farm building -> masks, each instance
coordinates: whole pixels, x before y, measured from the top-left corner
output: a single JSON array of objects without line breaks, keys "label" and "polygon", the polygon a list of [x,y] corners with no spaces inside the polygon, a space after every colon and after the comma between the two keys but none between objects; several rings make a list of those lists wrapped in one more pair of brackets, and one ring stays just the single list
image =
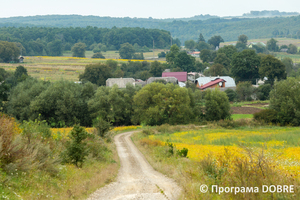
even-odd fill
[{"label": "farm building", "polygon": [[187,80],[187,72],[163,72],[162,75],[162,77],[175,77],[178,81],[182,82],[186,82]]},{"label": "farm building", "polygon": [[126,88],[126,85],[129,84],[135,85],[135,81],[136,83],[135,79],[131,78],[110,78],[106,80],[106,85],[107,87],[111,87],[116,84],[118,87],[119,88]]},{"label": "farm building", "polygon": [[222,79],[226,81],[225,87],[220,90],[225,90],[229,88],[235,90],[236,86],[234,79],[228,76],[221,76],[219,77],[200,77],[197,79],[196,79],[195,83],[199,88],[204,85],[210,82],[219,78],[220,79]]},{"label": "farm building", "polygon": [[202,90],[217,88],[225,88],[225,82],[226,82],[225,80],[220,78],[216,78],[216,79],[209,82],[201,86],[199,86],[197,85],[198,88]]},{"label": "farm building", "polygon": [[174,77],[150,77],[146,82],[146,84],[149,84],[156,81],[163,80],[161,81],[166,81],[168,83],[178,84],[178,79]]}]

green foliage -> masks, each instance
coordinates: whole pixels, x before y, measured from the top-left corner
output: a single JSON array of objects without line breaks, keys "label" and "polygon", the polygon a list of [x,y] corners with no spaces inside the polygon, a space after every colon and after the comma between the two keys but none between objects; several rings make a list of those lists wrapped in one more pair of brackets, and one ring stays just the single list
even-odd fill
[{"label": "green foliage", "polygon": [[232,60],[232,56],[236,53],[238,52],[235,46],[231,45],[226,45],[226,46],[219,48],[218,53],[219,54],[223,53],[227,55],[226,56],[230,61]]},{"label": "green foliage", "polygon": [[75,57],[85,57],[86,46],[85,43],[80,42],[75,44],[74,45],[71,50],[72,52],[72,56]]},{"label": "green foliage", "polygon": [[270,52],[271,51],[275,52],[279,50],[279,48],[277,44],[278,41],[272,38],[271,39],[267,41],[267,48]]},{"label": "green foliage", "polygon": [[164,52],[160,52],[159,54],[158,52],[158,57],[161,58],[165,58],[166,57],[166,53]]},{"label": "green foliage", "polygon": [[236,92],[239,100],[242,101],[251,101],[252,99],[252,97],[254,89],[252,86],[251,82],[249,81],[245,82],[239,82],[236,88]]},{"label": "green foliage", "polygon": [[210,50],[206,49],[203,49],[200,54],[200,58],[204,64],[206,61],[207,63],[212,61],[213,59],[211,54],[212,54]]},{"label": "green foliage", "polygon": [[176,55],[173,66],[171,66],[171,68],[175,68],[178,67],[184,71],[194,71],[195,61],[195,57],[192,56],[187,54],[186,52],[182,51]]},{"label": "green foliage", "polygon": [[209,43],[203,42],[205,41],[201,41],[196,45],[197,49],[201,51],[205,49],[209,50],[213,48],[213,46],[208,44]]},{"label": "green foliage", "polygon": [[175,59],[177,56],[180,50],[180,48],[175,44],[171,46],[170,50],[167,54],[166,57],[166,61],[167,61],[169,65],[174,65]]},{"label": "green foliage", "polygon": [[132,58],[136,60],[144,60],[144,56],[143,53],[138,53],[140,54],[136,53],[134,54],[133,54]]},{"label": "green foliage", "polygon": [[224,91],[228,97],[229,101],[232,102],[236,100],[237,99],[237,95],[236,91],[235,91],[232,89],[227,89]]},{"label": "green foliage", "polygon": [[87,140],[88,134],[83,127],[78,126],[80,125],[75,125],[71,132],[70,133],[70,137],[71,141],[67,143],[66,147],[66,151],[62,154],[63,162],[66,163],[70,163],[75,165],[78,167],[82,167],[87,155],[88,155],[88,150],[87,145],[85,141],[86,138]]},{"label": "green foliage", "polygon": [[213,76],[221,76],[227,74],[223,71],[225,70],[223,65],[221,64],[220,64],[216,63],[218,64],[213,64],[209,69],[210,75]]},{"label": "green foliage", "polygon": [[134,115],[132,119],[133,123],[138,124],[154,125],[158,125],[166,123],[171,124],[177,124],[188,123],[192,116],[192,109],[190,106],[191,99],[186,88],[181,88],[178,86],[173,84],[169,84],[165,85],[160,83],[151,83],[142,88],[134,97]]},{"label": "green foliage", "polygon": [[[62,52],[63,48],[62,41],[57,39],[53,41],[48,43],[47,45],[48,51],[47,55],[52,56],[62,56]],[[80,57],[79,55],[78,57]]]},{"label": "green foliage", "polygon": [[256,80],[259,76],[260,57],[256,54],[254,50],[247,49],[239,53],[235,53],[232,58],[231,65],[231,72],[236,82],[243,81],[251,81],[254,85],[256,81]]},{"label": "green foliage", "polygon": [[288,47],[288,53],[292,54],[296,54],[298,51],[298,50],[297,46],[296,46],[292,44],[291,43]]},{"label": "green foliage", "polygon": [[285,67],[287,75],[288,76],[290,76],[293,70],[294,70],[293,67],[293,60],[291,58],[287,57],[283,58],[281,61],[285,66]]},{"label": "green foliage", "polygon": [[155,61],[153,62],[152,62],[150,66],[150,70],[149,72],[155,77],[161,77],[162,75],[163,70],[164,72],[164,67],[160,62],[156,61]]},{"label": "green foliage", "polygon": [[300,124],[300,101],[299,103],[300,96],[299,98],[300,90],[300,80],[295,78],[288,78],[287,80],[277,81],[276,81],[272,90],[270,93],[270,106],[269,104],[270,109],[276,110],[278,113],[277,118],[280,124],[283,125],[290,124],[295,126],[299,126]]},{"label": "green foliage", "polygon": [[192,50],[196,48],[197,43],[193,40],[189,40],[185,41],[184,45],[185,43],[185,48]]},{"label": "green foliage", "polygon": [[186,148],[184,148],[180,150],[177,150],[177,154],[182,157],[187,157],[188,151],[188,149]]},{"label": "green foliage", "polygon": [[262,80],[265,76],[266,77],[269,79],[265,82],[271,83],[269,84],[273,85],[276,78],[278,80],[286,79],[286,69],[284,64],[279,60],[273,56],[271,55],[265,55],[267,56],[263,56],[261,60],[261,65],[259,69],[259,73]]},{"label": "green foliage", "polygon": [[278,122],[277,117],[278,112],[272,109],[266,109],[262,110],[260,112],[254,113],[253,118],[258,121],[261,121],[267,123],[271,123],[276,124]]},{"label": "green foliage", "polygon": [[224,42],[223,38],[219,35],[218,36],[214,36],[212,37],[208,40],[208,44],[210,44],[214,46],[215,48],[220,46],[218,45],[222,42]]},{"label": "green foliage", "polygon": [[20,54],[20,50],[16,45],[15,43],[11,42],[4,41],[0,41],[0,62],[8,62],[12,61],[14,62],[18,62],[18,58]]},{"label": "green foliage", "polygon": [[134,55],[135,51],[134,47],[130,44],[129,43],[126,43],[122,44],[119,50],[120,57],[123,59],[132,59],[132,58]]},{"label": "green foliage", "polygon": [[198,39],[198,43],[202,42],[206,42],[205,41],[204,37],[201,32]]},{"label": "green foliage", "polygon": [[214,64],[220,64],[227,70],[225,71],[229,71],[231,67],[230,65],[231,61],[226,55],[225,53],[220,53],[218,50],[217,56],[214,60]]},{"label": "green foliage", "polygon": [[208,121],[217,121],[223,119],[230,119],[230,104],[227,96],[226,93],[221,91],[217,89],[214,89],[210,90],[206,90],[205,93],[206,93],[204,98],[205,102],[205,119]]},{"label": "green foliage", "polygon": [[106,85],[106,81],[107,79],[112,77],[111,70],[111,68],[106,64],[99,63],[97,64],[91,64],[86,66],[84,72],[84,73],[79,75],[79,80],[83,81],[84,82],[88,82],[88,81],[99,86]]},{"label": "green foliage", "polygon": [[245,35],[243,34],[238,37],[238,41],[246,45],[247,45],[248,37]]},{"label": "green foliage", "polygon": [[110,130],[112,129],[111,123],[107,121],[106,121],[100,117],[98,117],[94,120],[94,124],[93,122],[95,128],[96,128],[98,135],[103,138],[104,136],[105,138],[106,133]]},{"label": "green foliage", "polygon": [[261,85],[259,86],[256,94],[258,99],[261,100],[268,100],[269,98],[269,94],[272,88],[271,84],[266,84],[268,83]]},{"label": "green foliage", "polygon": [[94,54],[93,55],[91,58],[100,58],[105,59],[105,58],[102,53],[98,52]]}]

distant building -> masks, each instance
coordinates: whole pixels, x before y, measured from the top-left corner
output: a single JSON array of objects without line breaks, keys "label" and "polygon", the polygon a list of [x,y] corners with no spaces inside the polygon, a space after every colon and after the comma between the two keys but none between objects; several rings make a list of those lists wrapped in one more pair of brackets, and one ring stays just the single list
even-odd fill
[{"label": "distant building", "polygon": [[236,89],[236,85],[234,79],[228,76],[220,76],[218,77],[200,77],[196,79],[195,83],[199,88],[204,85],[208,83],[217,79],[221,79],[225,80],[226,83],[224,87],[219,89],[224,90],[225,90],[229,88],[234,90]]},{"label": "distant building", "polygon": [[110,78],[106,80],[106,85],[107,87],[111,87],[116,84],[118,87],[119,88],[126,88],[126,85],[129,84],[135,85],[135,81],[136,83],[135,79],[131,78]]},{"label": "distant building", "polygon": [[166,81],[168,83],[178,84],[178,79],[174,77],[151,77],[147,79],[146,84],[149,84],[156,81],[163,80],[161,81]]},{"label": "distant building", "polygon": [[197,87],[202,90],[217,88],[225,88],[225,82],[226,82],[225,80],[220,78],[216,78],[216,79],[209,82],[201,86],[200,87],[197,83]]},{"label": "distant building", "polygon": [[23,63],[24,57],[22,56],[19,57],[19,62],[22,63]]},{"label": "distant building", "polygon": [[178,81],[182,82],[186,82],[187,80],[187,72],[163,72],[162,75],[162,77],[175,77]]},{"label": "distant building", "polygon": [[200,51],[195,51],[193,52],[189,52],[188,54],[194,57],[199,58],[200,56]]}]

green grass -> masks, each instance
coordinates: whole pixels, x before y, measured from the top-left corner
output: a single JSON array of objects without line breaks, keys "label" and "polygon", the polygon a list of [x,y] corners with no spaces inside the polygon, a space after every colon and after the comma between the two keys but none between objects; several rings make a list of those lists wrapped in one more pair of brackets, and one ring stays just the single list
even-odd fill
[{"label": "green grass", "polygon": [[243,119],[249,119],[253,118],[253,114],[233,114],[230,116],[234,119],[232,120]]}]

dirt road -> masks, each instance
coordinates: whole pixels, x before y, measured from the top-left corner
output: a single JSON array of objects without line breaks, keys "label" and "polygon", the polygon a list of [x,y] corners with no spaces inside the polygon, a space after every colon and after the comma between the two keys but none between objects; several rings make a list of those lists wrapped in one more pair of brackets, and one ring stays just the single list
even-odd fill
[{"label": "dirt road", "polygon": [[133,200],[142,200],[140,199],[149,200],[173,200],[177,199],[179,195],[181,190],[174,181],[166,177],[153,169],[133,143],[130,138],[130,135],[134,132],[127,132],[118,135],[114,138],[121,164],[118,176],[117,181],[110,184],[98,190],[89,197],[88,200]]}]

